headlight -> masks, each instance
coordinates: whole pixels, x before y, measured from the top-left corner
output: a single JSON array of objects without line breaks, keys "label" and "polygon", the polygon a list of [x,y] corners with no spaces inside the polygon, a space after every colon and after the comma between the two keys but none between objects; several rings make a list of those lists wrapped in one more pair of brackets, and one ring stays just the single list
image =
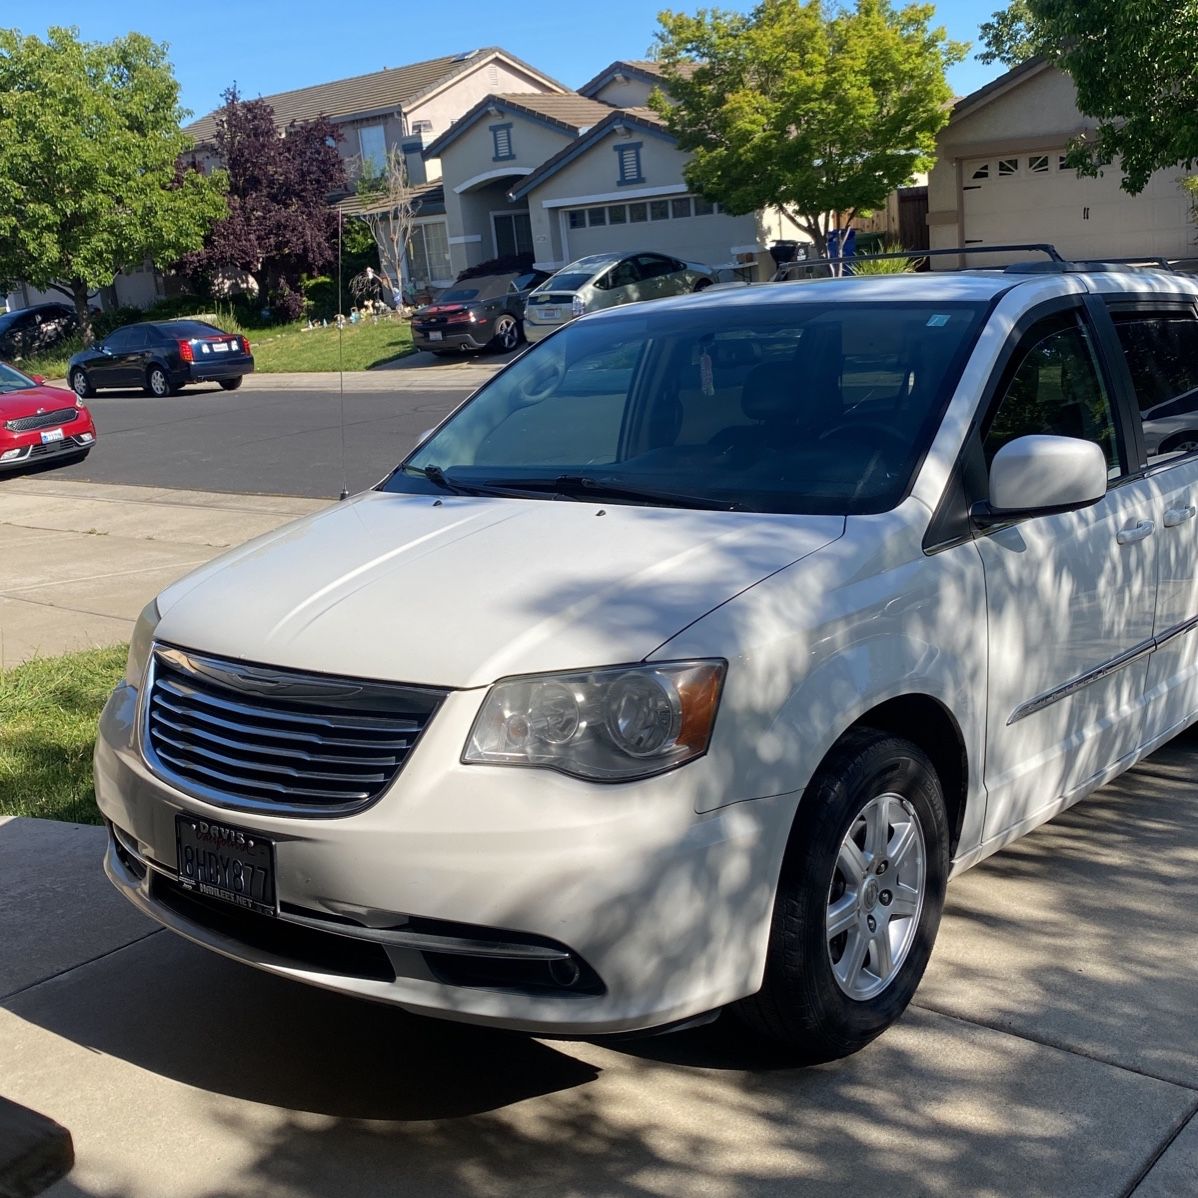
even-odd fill
[{"label": "headlight", "polygon": [[567,674],[531,676],[504,680],[492,686],[476,719],[462,758],[463,763],[544,767],[594,781],[624,781],[662,773],[702,755],[708,747],[726,667],[722,660],[614,667]]},{"label": "headlight", "polygon": [[140,687],[145,675],[155,631],[160,620],[160,615],[156,600],[152,600],[143,610],[139,616],[131,639],[125,674],[125,681],[135,687]]}]

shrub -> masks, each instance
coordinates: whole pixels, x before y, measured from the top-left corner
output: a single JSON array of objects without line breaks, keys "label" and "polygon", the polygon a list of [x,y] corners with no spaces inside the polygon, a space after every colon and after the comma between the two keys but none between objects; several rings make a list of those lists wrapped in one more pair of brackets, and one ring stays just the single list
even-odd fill
[{"label": "shrub", "polygon": [[96,313],[93,318],[93,332],[96,340],[100,340],[119,327],[147,319],[144,311],[136,307],[128,306],[122,306],[113,309]]}]

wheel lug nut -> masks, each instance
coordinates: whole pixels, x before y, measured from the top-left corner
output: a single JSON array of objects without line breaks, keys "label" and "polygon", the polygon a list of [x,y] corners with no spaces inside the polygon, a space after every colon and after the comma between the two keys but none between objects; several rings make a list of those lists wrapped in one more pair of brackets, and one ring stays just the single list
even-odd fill
[{"label": "wheel lug nut", "polygon": [[884,905],[889,906],[893,900],[893,896],[891,890],[882,890],[879,896],[879,901]]},{"label": "wheel lug nut", "polygon": [[867,925],[870,932],[875,932],[877,927],[876,918],[872,915],[867,916]]},{"label": "wheel lug nut", "polygon": [[884,859],[876,866],[876,874],[880,876],[886,873],[889,867],[889,861]]}]

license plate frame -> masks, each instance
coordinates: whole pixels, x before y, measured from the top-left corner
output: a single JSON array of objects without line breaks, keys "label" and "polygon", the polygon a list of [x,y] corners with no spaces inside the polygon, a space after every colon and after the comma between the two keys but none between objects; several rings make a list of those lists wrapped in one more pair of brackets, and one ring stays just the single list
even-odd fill
[{"label": "license plate frame", "polygon": [[548,321],[558,321],[561,317],[561,309],[556,307],[546,307],[540,309],[537,313],[538,318]]},{"label": "license plate frame", "polygon": [[[177,879],[184,888],[239,908],[274,917],[278,915],[276,860],[276,843],[254,832],[221,822],[182,813],[175,813]],[[246,876],[247,865],[250,871],[248,882]]]},{"label": "license plate frame", "polygon": [[216,342],[212,343],[212,351],[219,353],[223,352],[227,353],[230,349],[229,343],[225,342]]},{"label": "license plate frame", "polygon": [[444,336],[443,332],[439,331],[429,331],[427,335],[430,341],[442,341]]},{"label": "license plate frame", "polygon": [[66,437],[62,428],[56,428],[44,431],[40,435],[42,444],[46,445],[63,441]]}]

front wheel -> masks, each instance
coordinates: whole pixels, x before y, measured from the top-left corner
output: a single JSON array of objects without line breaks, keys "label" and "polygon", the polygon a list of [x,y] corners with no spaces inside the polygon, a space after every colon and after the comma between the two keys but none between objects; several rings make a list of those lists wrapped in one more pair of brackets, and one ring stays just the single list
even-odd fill
[{"label": "front wheel", "polygon": [[927,756],[912,742],[872,729],[858,729],[845,736],[830,754],[803,797],[780,874],[762,989],[733,1009],[755,1031],[809,1064],[848,1056],[875,1039],[901,1015],[915,993],[931,954],[943,907],[949,864],[947,815],[939,780]]},{"label": "front wheel", "polygon": [[173,394],[173,389],[168,376],[162,367],[156,365],[147,370],[145,391],[149,394],[161,398]]},{"label": "front wheel", "polygon": [[496,322],[494,335],[490,345],[492,349],[501,352],[507,352],[516,348],[519,342],[520,336],[519,326],[515,318],[509,315],[503,315]]},{"label": "front wheel", "polygon": [[85,399],[90,398],[95,394],[95,390],[84,371],[77,367],[70,372],[69,385],[79,398]]},{"label": "front wheel", "polygon": [[219,380],[219,385],[223,390],[230,391],[238,389],[241,385],[243,380],[243,376],[238,376],[229,379]]}]

